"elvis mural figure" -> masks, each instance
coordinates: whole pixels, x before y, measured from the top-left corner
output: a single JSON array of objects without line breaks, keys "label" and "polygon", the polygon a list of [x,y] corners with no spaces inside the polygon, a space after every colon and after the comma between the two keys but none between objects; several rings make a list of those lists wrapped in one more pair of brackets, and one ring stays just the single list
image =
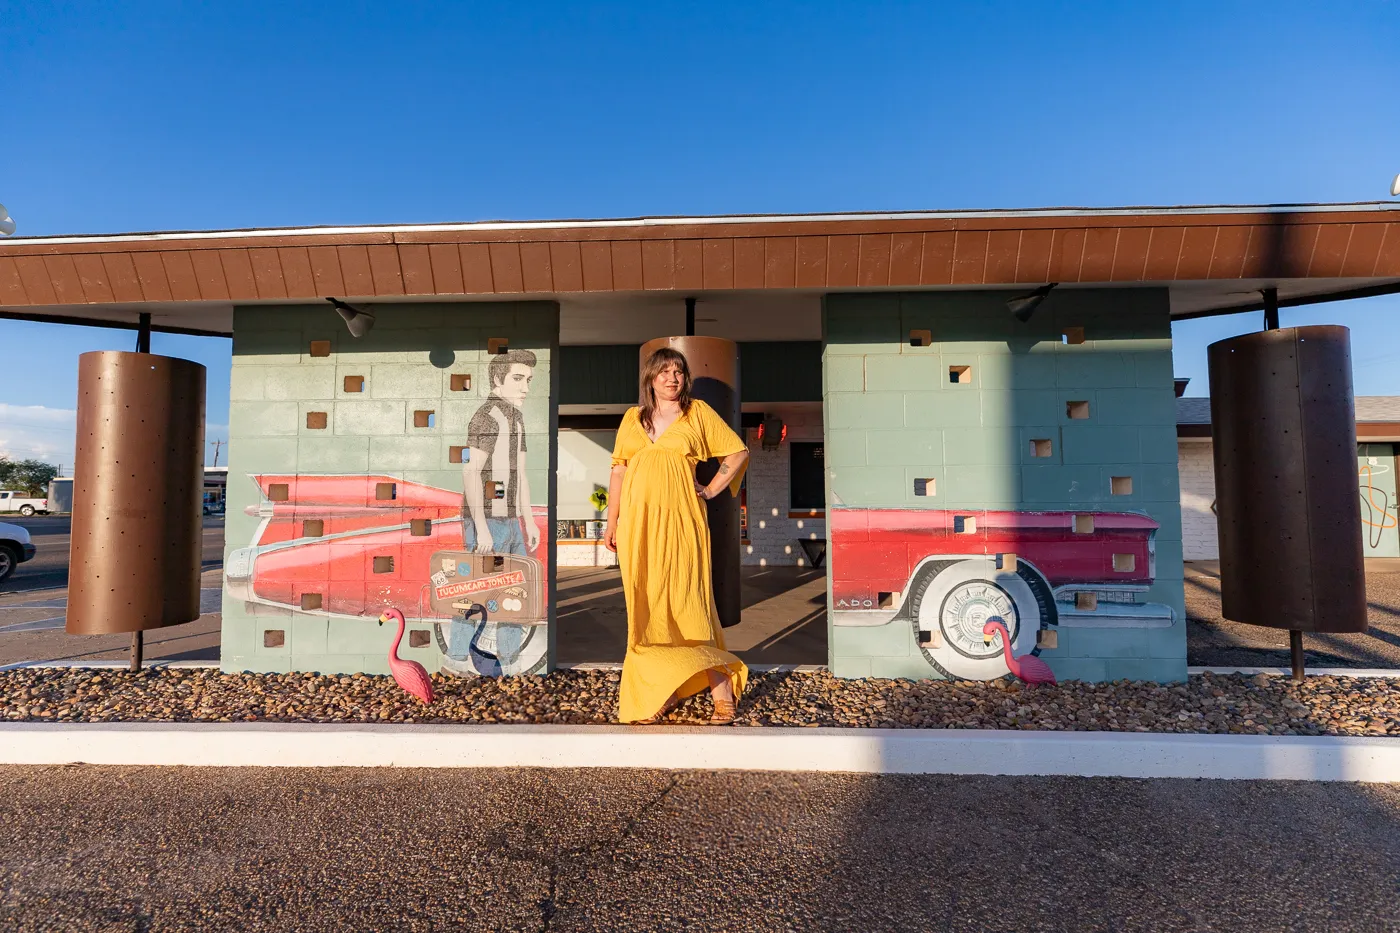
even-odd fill
[{"label": "elvis mural figure", "polygon": [[[533,515],[527,472],[527,441],[522,405],[529,392],[537,359],[533,352],[512,348],[496,355],[488,365],[490,395],[469,421],[463,461],[462,533],[464,550],[478,555],[513,556],[527,562],[539,545],[540,531]],[[504,609],[509,617],[517,606],[505,607],[492,598],[475,611],[448,624],[445,651],[449,665],[456,661],[472,673],[493,675],[531,673],[543,659],[545,633],[538,627],[492,618]]]}]

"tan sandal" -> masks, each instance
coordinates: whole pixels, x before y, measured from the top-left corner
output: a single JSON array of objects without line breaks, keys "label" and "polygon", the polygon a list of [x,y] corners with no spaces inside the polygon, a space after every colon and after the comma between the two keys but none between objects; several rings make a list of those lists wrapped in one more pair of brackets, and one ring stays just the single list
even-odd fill
[{"label": "tan sandal", "polygon": [[713,713],[709,721],[710,725],[729,725],[735,722],[737,715],[737,704],[735,700],[715,698],[713,702]]},{"label": "tan sandal", "polygon": [[650,717],[646,719],[637,721],[635,725],[651,725],[660,724],[679,704],[679,699],[673,696],[667,700],[659,710]]}]

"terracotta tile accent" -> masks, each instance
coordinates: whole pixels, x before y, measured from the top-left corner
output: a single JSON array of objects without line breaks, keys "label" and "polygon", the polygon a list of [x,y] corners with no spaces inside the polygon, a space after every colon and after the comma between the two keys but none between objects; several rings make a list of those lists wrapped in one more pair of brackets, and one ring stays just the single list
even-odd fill
[{"label": "terracotta tile accent", "polygon": [[703,288],[703,241],[698,239],[681,239],[675,241],[674,253],[675,269],[674,285],[678,289],[696,289]]},{"label": "terracotta tile accent", "polygon": [[702,244],[703,288],[732,288],[734,284],[734,270],[733,239],[704,239]]},{"label": "terracotta tile accent", "polygon": [[324,534],[324,520],[318,519],[310,519],[302,521],[302,537],[322,537]]},{"label": "terracotta tile accent", "polygon": [[553,277],[549,244],[541,242],[521,243],[519,247],[522,272],[523,290],[527,292],[550,292],[554,290]]},{"label": "terracotta tile accent", "polygon": [[[104,267],[116,301],[121,302],[136,302],[144,300],[131,255],[124,253],[108,253],[103,255]],[[38,303],[30,291],[31,303]]]},{"label": "terracotta tile accent", "polygon": [[611,248],[609,242],[585,242],[579,244],[582,266],[584,291],[608,291],[613,289],[612,260]]},{"label": "terracotta tile accent", "polygon": [[375,287],[367,247],[358,245],[337,246],[337,250],[346,297],[360,297],[373,296]]},{"label": "terracotta tile accent", "polygon": [[1185,230],[1178,227],[1157,227],[1151,229],[1149,244],[1142,278],[1147,281],[1168,281],[1173,280]]},{"label": "terracotta tile accent", "polygon": [[491,260],[488,243],[467,243],[461,245],[459,251],[464,289],[466,294],[490,294],[496,290],[493,282]]},{"label": "terracotta tile accent", "polygon": [[643,281],[643,287],[648,290],[668,290],[675,287],[674,240],[665,240],[643,241],[640,245]]},{"label": "terracotta tile accent", "polygon": [[734,288],[764,288],[765,274],[765,260],[764,239],[756,237],[743,237],[734,240]]},{"label": "terracotta tile accent", "polygon": [[956,232],[933,232],[924,234],[921,261],[920,284],[931,285],[945,285],[951,283]]},{"label": "terracotta tile accent", "polygon": [[856,235],[840,235],[827,237],[827,286],[837,288],[858,286],[859,281],[859,267],[860,237]]},{"label": "terracotta tile accent", "polygon": [[81,279],[71,256],[60,253],[60,255],[43,257],[46,273],[53,287],[58,302],[66,304],[77,304],[84,303],[86,299]]},{"label": "terracotta tile accent", "polygon": [[277,252],[288,297],[299,298],[310,298],[317,297],[316,281],[313,274],[307,249],[300,247],[278,247]]},{"label": "terracotta tile accent", "polygon": [[[285,645],[285,630],[272,630],[270,629],[263,632],[263,645],[266,648],[281,647]],[[305,602],[307,596],[312,594],[303,594],[303,602]],[[316,597],[317,603],[317,608],[319,608],[319,596]]]},{"label": "terracotta tile accent", "polygon": [[891,252],[893,247],[891,234],[862,234],[860,238],[860,252],[858,262],[858,281],[862,287],[880,287],[889,285]]},{"label": "terracotta tile accent", "polygon": [[455,244],[435,244],[428,245],[431,275],[436,293],[450,295],[464,294],[464,290],[460,254]]},{"label": "terracotta tile accent", "polygon": [[363,393],[364,389],[365,377],[360,375],[346,375],[343,380],[343,391],[346,393]]},{"label": "terracotta tile accent", "polygon": [[30,304],[21,279],[16,261],[12,258],[6,257],[0,257],[0,303],[17,306]]},{"label": "terracotta tile accent", "polygon": [[610,242],[613,283],[613,289],[621,291],[634,291],[641,290],[643,286],[642,266],[640,244],[634,240],[615,240]]},{"label": "terracotta tile accent", "polygon": [[313,358],[322,358],[329,357],[331,353],[331,341],[327,340],[311,340],[308,346],[308,355]]},{"label": "terracotta tile accent", "polygon": [[1093,228],[1086,231],[1083,257],[1077,281],[1103,281],[1111,278],[1120,230],[1113,228]]},{"label": "terracotta tile accent", "polygon": [[134,253],[132,257],[145,301],[168,301],[172,298],[160,252]]},{"label": "terracotta tile accent", "polygon": [[300,597],[300,608],[304,610],[318,610],[322,608],[322,594],[314,593],[303,593]]},{"label": "terracotta tile accent", "polygon": [[431,535],[432,523],[432,519],[410,519],[410,536],[425,537]]},{"label": "terracotta tile accent", "polygon": [[974,230],[966,231],[958,230],[956,234],[953,259],[952,284],[981,284],[985,283],[987,252],[990,234],[984,230]]},{"label": "terracotta tile accent", "polygon": [[1086,231],[1082,229],[1055,229],[1053,238],[1049,268],[1045,281],[1064,282],[1075,282],[1079,280],[1085,244]]},{"label": "terracotta tile accent", "polygon": [[431,642],[431,633],[426,629],[413,629],[409,631],[409,646],[415,648],[428,646]]},{"label": "terracotta tile accent", "polygon": [[919,284],[923,242],[923,233],[900,233],[892,235],[888,284],[898,286],[913,286]]},{"label": "terracotta tile accent", "polygon": [[1371,275],[1376,263],[1380,248],[1389,225],[1373,223],[1353,225],[1353,231],[1339,274],[1345,277],[1361,277]]},{"label": "terracotta tile accent", "polygon": [[[110,302],[115,300],[107,280],[107,275],[100,255],[92,254],[76,254],[74,258],[75,267],[81,279],[87,302]],[[0,302],[3,302],[3,287],[0,285]]]},{"label": "terracotta tile accent", "polygon": [[414,295],[428,295],[436,293],[433,280],[429,247],[424,244],[405,244],[397,247],[398,257],[402,279],[404,293]]},{"label": "terracotta tile accent", "polygon": [[827,262],[828,236],[803,236],[796,239],[796,270],[795,281],[797,287],[825,287],[827,283]]},{"label": "terracotta tile accent", "polygon": [[1054,231],[1049,229],[1024,230],[1021,235],[1016,269],[1014,275],[1014,282],[1027,284],[1052,281],[1048,278],[1051,250],[1053,246]]},{"label": "terracotta tile accent", "polygon": [[331,246],[312,246],[307,251],[316,287],[317,294],[327,296],[340,296],[347,293],[341,270],[338,248]]},{"label": "terracotta tile accent", "polygon": [[1112,280],[1129,282],[1143,280],[1153,229],[1149,227],[1130,227],[1119,231],[1112,271]]},{"label": "terracotta tile accent", "polygon": [[306,413],[306,428],[310,430],[323,430],[327,428],[328,420],[328,412],[321,412],[311,411]]}]

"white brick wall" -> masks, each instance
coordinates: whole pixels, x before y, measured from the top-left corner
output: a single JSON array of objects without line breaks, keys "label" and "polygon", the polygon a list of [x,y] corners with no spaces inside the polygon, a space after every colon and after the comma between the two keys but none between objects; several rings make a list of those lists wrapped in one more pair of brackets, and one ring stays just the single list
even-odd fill
[{"label": "white brick wall", "polygon": [[766,412],[783,418],[788,427],[787,443],[772,451],[763,451],[755,430],[746,431],[750,455],[747,489],[749,544],[744,548],[743,563],[750,565],[807,565],[807,559],[798,542],[799,537],[822,540],[827,536],[824,519],[793,519],[788,517],[790,509],[790,442],[823,442],[822,412],[815,406],[788,408],[781,406],[766,406]]},{"label": "white brick wall", "polygon": [[1215,498],[1212,445],[1210,441],[1182,440],[1178,442],[1179,467],[1183,532],[1183,552],[1185,560],[1214,560],[1219,558],[1216,516],[1210,510]]}]

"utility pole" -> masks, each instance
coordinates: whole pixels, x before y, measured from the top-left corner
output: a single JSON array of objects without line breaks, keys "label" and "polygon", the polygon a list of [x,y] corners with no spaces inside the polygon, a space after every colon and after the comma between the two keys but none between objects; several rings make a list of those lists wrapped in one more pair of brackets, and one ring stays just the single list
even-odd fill
[{"label": "utility pole", "polygon": [[211,442],[215,446],[213,466],[217,467],[218,465],[220,449],[226,442],[219,440],[215,440]]}]

